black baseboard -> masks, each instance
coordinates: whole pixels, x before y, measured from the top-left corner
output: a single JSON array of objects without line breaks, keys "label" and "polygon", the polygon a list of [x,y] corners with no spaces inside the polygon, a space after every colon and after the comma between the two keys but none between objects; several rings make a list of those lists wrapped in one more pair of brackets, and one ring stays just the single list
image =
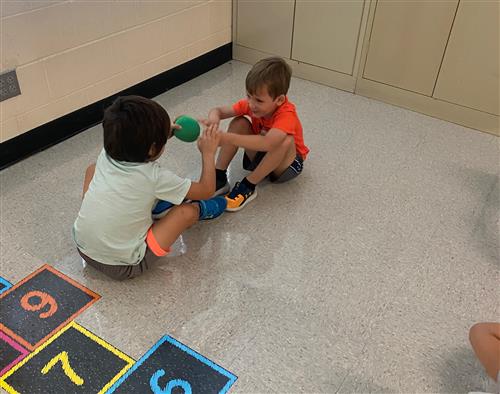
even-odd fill
[{"label": "black baseboard", "polygon": [[137,95],[152,98],[194,78],[232,59],[232,44],[229,43],[190,61],[140,83],[99,101],[15,137],[0,144],[0,170],[73,136],[101,122],[104,110],[118,95]]}]

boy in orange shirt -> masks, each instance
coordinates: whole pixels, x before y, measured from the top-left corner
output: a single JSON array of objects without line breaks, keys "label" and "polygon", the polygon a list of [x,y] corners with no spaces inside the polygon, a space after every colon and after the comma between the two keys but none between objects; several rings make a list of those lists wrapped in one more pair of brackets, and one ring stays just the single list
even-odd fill
[{"label": "boy in orange shirt", "polygon": [[[230,106],[217,107],[211,110],[205,123],[209,125],[215,124],[217,128],[221,119],[233,118],[226,133],[221,136],[221,149],[216,162],[216,195],[226,194],[227,211],[238,211],[257,196],[256,187],[267,175],[272,182],[282,183],[294,178],[302,172],[304,161],[309,151],[304,143],[302,126],[296,112],[295,106],[286,98],[291,78],[291,68],[282,58],[272,57],[261,60],[254,65],[246,77],[246,85],[247,97]],[[240,147],[245,149],[243,163],[243,168],[252,172],[241,181],[236,183],[230,193],[226,170]]]}]

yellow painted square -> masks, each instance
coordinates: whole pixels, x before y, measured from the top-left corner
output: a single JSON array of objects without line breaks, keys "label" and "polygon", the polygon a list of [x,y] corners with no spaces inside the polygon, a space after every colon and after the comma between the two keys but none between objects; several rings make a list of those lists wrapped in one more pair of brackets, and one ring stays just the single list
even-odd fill
[{"label": "yellow painted square", "polygon": [[13,374],[25,364],[58,338],[66,331],[72,327],[93,341],[97,343],[113,354],[127,363],[121,371],[99,391],[99,394],[104,393],[108,389],[136,362],[131,358],[105,341],[74,321],[72,321],[64,327],[26,357],[0,378],[0,387],[1,387],[11,394],[20,394],[4,380]]}]

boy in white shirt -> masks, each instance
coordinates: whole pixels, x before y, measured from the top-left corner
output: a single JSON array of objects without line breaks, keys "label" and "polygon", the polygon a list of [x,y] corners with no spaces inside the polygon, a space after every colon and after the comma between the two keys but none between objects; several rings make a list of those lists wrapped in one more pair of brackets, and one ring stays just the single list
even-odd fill
[{"label": "boy in white shirt", "polygon": [[[202,168],[200,180],[196,182],[179,177],[161,166],[156,160],[163,154],[167,140],[172,136],[172,126],[167,112],[156,102],[139,96],[125,96],[117,99],[105,112],[103,121],[104,137],[104,147],[94,165],[89,166],[85,175],[82,206],[73,227],[73,237],[82,258],[90,265],[113,279],[121,280],[136,277],[151,267],[153,262],[170,251],[170,247],[182,232],[198,221],[215,218],[222,214],[226,207],[226,200],[222,197],[209,199],[215,192],[215,154],[220,141],[220,133],[216,127],[208,127],[197,142],[202,156]],[[176,205],[163,217],[154,223],[151,213],[160,199]],[[183,203],[184,199],[194,200],[192,203]]]}]

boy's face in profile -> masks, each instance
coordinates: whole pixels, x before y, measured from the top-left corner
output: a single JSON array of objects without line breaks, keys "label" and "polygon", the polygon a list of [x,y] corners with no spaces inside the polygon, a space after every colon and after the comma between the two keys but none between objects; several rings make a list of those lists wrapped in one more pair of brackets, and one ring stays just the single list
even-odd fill
[{"label": "boy's face in profile", "polygon": [[285,100],[285,95],[280,95],[273,99],[269,94],[267,87],[264,85],[255,90],[257,91],[252,94],[247,91],[247,96],[250,108],[255,117],[262,118],[270,117],[276,110]]}]

